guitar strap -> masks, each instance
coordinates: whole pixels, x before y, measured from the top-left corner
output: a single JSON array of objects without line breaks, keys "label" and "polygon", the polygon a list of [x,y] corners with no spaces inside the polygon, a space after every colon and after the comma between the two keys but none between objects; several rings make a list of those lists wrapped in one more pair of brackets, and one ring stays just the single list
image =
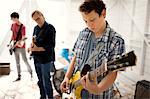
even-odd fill
[{"label": "guitar strap", "polygon": [[87,59],[89,55],[87,54],[91,54],[88,52],[91,50],[89,50],[92,45],[92,34],[91,32],[89,39],[87,43],[87,45],[85,49],[85,53],[84,54],[82,63],[78,64],[76,62],[76,68],[75,66],[74,73],[75,73],[80,70],[82,70],[83,66],[84,68],[85,62],[89,59]]},{"label": "guitar strap", "polygon": [[21,34],[21,29],[23,25],[24,24],[21,24],[17,33],[16,40],[14,43],[14,46],[17,42],[18,40],[19,42],[19,37]]},{"label": "guitar strap", "polygon": [[92,39],[92,34],[93,36],[92,32],[89,38],[89,40],[86,47],[84,55],[82,65],[81,63],[80,67],[81,65],[80,70],[82,70],[85,64],[88,59],[88,55],[89,56],[92,49],[92,44],[93,46]]},{"label": "guitar strap", "polygon": [[[97,55],[99,54],[101,50],[104,46],[104,44],[100,44],[98,43],[95,49],[93,50],[95,51],[92,51],[93,45],[93,38],[94,40],[93,36],[95,35],[91,34],[89,41],[88,41],[84,56],[83,58],[84,58],[83,62],[79,65],[75,67],[77,67],[77,70],[76,68],[74,73],[78,71],[82,71],[83,68],[85,64],[89,64],[90,66],[94,64],[95,64],[95,60]],[[110,37],[110,33],[109,31],[108,36],[106,48],[106,54],[107,52],[106,58],[108,56],[109,52],[109,47]]]},{"label": "guitar strap", "polygon": [[[91,67],[94,63],[95,65],[95,61],[97,54],[98,56],[100,52],[104,46],[104,44],[100,44],[98,43],[96,47],[92,53],[90,53],[89,57],[86,62],[85,64],[89,64]],[[109,47],[110,37],[110,33],[109,31],[108,36],[106,48],[106,59],[108,57],[109,53]],[[93,42],[92,41],[92,43],[93,43]],[[91,51],[92,51],[92,50],[91,49]]]},{"label": "guitar strap", "polygon": [[[44,26],[37,35],[35,34],[33,34],[32,42],[37,46],[35,43],[37,42],[36,39],[41,37],[42,38],[45,36],[43,35],[42,35],[45,31],[47,27],[48,26],[50,26],[48,25],[46,26]],[[32,52],[30,55],[30,60],[32,58],[33,54]],[[34,41],[33,39],[34,37]]]},{"label": "guitar strap", "polygon": [[[47,27],[48,26],[50,25],[47,25],[43,27],[40,31],[37,36],[35,35],[32,36],[36,38],[37,37],[40,38],[38,37],[43,37],[45,35],[42,35],[45,31]],[[35,40],[35,42],[36,42],[36,41]]]},{"label": "guitar strap", "polygon": [[89,39],[89,40],[85,49],[85,52],[83,58],[84,59],[82,63],[79,65],[77,65],[74,73],[78,71],[82,71],[83,68],[85,64],[89,64],[89,66],[92,62],[93,64],[93,59],[94,57],[94,61],[96,57],[100,51],[103,47],[103,45],[99,44],[98,44],[94,50],[95,51],[92,51],[93,45],[93,36],[94,36],[91,32]]}]

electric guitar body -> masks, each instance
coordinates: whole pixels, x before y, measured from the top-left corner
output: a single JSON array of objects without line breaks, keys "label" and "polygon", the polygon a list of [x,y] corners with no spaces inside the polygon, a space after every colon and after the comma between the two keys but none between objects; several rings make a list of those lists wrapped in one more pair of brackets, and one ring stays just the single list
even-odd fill
[{"label": "electric guitar body", "polygon": [[12,54],[15,50],[15,48],[16,46],[21,47],[23,47],[24,44],[26,39],[28,39],[26,37],[18,41],[12,45],[10,43],[9,48],[10,55],[12,55]]},{"label": "electric guitar body", "polygon": [[[32,39],[31,48],[33,48],[35,44],[36,40],[36,36],[33,36]],[[33,58],[32,54],[32,50],[31,52],[28,48],[28,52],[30,55],[29,59],[31,60]]]},{"label": "electric guitar body", "polygon": [[[78,87],[72,90],[74,92],[71,92],[75,94],[72,96],[76,96],[77,99],[81,99],[81,95],[80,94],[83,88],[82,84],[81,86],[80,84]],[[70,85],[72,83],[73,84],[78,81],[81,77],[81,72],[77,71],[75,75],[70,79]]]}]

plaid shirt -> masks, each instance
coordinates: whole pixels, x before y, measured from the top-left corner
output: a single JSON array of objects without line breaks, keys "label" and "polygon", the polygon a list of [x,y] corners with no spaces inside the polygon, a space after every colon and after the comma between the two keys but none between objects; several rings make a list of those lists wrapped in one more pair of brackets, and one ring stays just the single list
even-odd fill
[{"label": "plaid shirt", "polygon": [[[98,44],[102,45],[102,49],[99,52],[94,61],[92,65],[90,65],[92,70],[93,70],[102,64],[102,62],[105,58],[108,61],[112,60],[119,55],[122,55],[125,51],[125,44],[123,38],[111,28],[110,27],[107,22],[107,25],[103,35],[100,37],[95,39],[92,43],[92,52],[95,49]],[[91,31],[87,28],[86,28],[82,31],[81,31],[74,46],[73,50],[76,54],[76,67],[81,68],[81,65],[84,59],[84,56],[87,44],[89,39],[90,39],[91,35],[93,32]],[[107,90],[102,93],[98,94],[100,95],[88,94],[87,92],[89,99],[111,99],[113,96],[112,89],[113,91],[113,86]],[[105,74],[106,75],[101,75],[97,77],[98,82],[99,82],[107,75]],[[89,54],[90,56],[90,53]]]}]

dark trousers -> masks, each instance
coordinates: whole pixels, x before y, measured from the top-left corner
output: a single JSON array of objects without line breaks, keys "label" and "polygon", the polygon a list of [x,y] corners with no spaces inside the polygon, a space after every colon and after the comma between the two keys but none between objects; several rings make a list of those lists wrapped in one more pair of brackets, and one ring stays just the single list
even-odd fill
[{"label": "dark trousers", "polygon": [[53,90],[52,85],[50,79],[51,75],[50,77],[50,72],[52,69],[54,65],[54,63],[53,62],[49,62],[44,64],[38,63],[34,63],[35,65],[35,69],[37,74],[38,80],[38,84],[40,91],[41,99],[46,99],[46,97],[51,98],[49,99],[53,99]]}]

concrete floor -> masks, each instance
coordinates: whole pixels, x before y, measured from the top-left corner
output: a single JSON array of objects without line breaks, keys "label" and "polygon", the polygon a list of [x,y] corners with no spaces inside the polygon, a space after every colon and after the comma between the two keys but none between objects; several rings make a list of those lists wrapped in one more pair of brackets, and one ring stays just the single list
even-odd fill
[{"label": "concrete floor", "polygon": [[38,99],[39,95],[39,91],[38,87],[36,83],[36,79],[32,78],[34,79],[31,79],[29,73],[25,72],[22,72],[22,79],[20,81],[14,82],[13,82],[16,78],[17,77],[15,72],[11,72],[10,75],[5,76],[1,76],[0,79],[0,99]]},{"label": "concrete floor", "polygon": [[[20,74],[22,74],[22,77],[20,81],[14,82],[13,82],[17,77],[16,73],[17,74],[15,71],[11,71],[9,75],[0,76],[0,99],[39,99],[40,95],[38,86],[37,85],[37,78],[35,73],[33,74],[33,78],[31,78],[29,73],[25,71],[24,71]],[[54,89],[54,95],[58,94],[57,93]]]},{"label": "concrete floor", "polygon": [[[17,77],[17,73],[14,59],[12,57],[10,63],[11,63],[10,68],[11,66],[11,71],[9,75],[6,75],[0,76],[0,99],[39,99],[40,95],[38,86],[37,85],[37,77],[34,68],[33,61],[31,60],[29,60],[30,65],[31,63],[31,67],[33,70],[33,78],[31,79],[30,75],[27,71],[25,64],[21,61],[21,66],[22,74],[21,72],[22,78],[20,81],[14,82],[13,82]],[[131,82],[130,79],[126,78],[123,74],[119,73],[117,79],[115,83],[120,92],[122,97],[119,97],[119,93],[116,94],[115,99],[134,99],[135,86],[135,82]],[[60,68],[63,68],[63,66],[61,67],[60,66],[62,65],[58,63],[56,64],[56,69],[60,69],[57,67],[58,65]],[[54,96],[58,94],[54,88]]]},{"label": "concrete floor", "polygon": [[[31,80],[30,75],[28,72],[24,71],[22,73],[22,79],[20,81],[14,82],[12,82],[16,79],[17,75],[16,77],[16,73],[15,71],[11,71],[9,75],[5,75],[0,77],[0,99],[39,99],[39,89],[37,85],[37,78],[35,73],[34,72],[33,77]],[[120,92],[122,97],[119,97],[119,93],[116,94],[115,99],[133,99],[134,95],[134,87],[136,86],[133,86],[133,88],[130,88],[129,85],[124,83],[118,78],[116,81],[116,85]],[[57,93],[54,89],[54,95],[58,94]],[[122,78],[121,76],[120,78]]]}]

